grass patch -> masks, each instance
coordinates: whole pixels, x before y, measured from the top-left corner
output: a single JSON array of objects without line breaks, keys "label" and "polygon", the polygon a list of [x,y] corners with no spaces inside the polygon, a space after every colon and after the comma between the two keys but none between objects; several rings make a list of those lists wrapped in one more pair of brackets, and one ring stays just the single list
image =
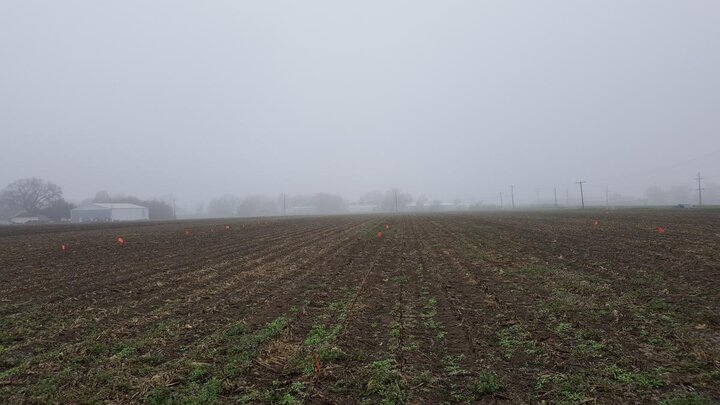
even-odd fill
[{"label": "grass patch", "polygon": [[483,372],[478,375],[473,384],[472,388],[472,392],[477,396],[483,396],[493,394],[500,391],[504,388],[504,384],[502,380],[496,373],[492,372]]},{"label": "grass patch", "polygon": [[464,354],[458,355],[448,355],[443,358],[443,362],[445,366],[445,371],[448,376],[455,376],[460,375],[465,373],[465,370],[461,367],[460,363],[464,358]]},{"label": "grass patch", "polygon": [[[310,374],[314,372],[315,365],[312,352],[316,352],[321,365],[326,363],[335,362],[345,357],[345,353],[335,343],[342,329],[342,324],[337,324],[332,326],[320,325],[314,325],[306,337],[303,344],[307,350],[298,353],[290,359],[290,363],[294,368],[298,369],[305,374]],[[344,313],[339,319],[344,319]]]},{"label": "grass patch", "polygon": [[674,393],[669,397],[658,402],[658,405],[711,405],[713,402],[709,399],[701,395],[682,392],[683,393]]},{"label": "grass patch", "polygon": [[252,391],[238,398],[237,402],[241,404],[247,404],[266,403],[276,405],[291,405],[303,403],[307,396],[305,384],[301,382],[296,381],[284,387],[278,380],[274,380],[269,389],[262,391]]},{"label": "grass patch", "polygon": [[603,356],[607,349],[605,343],[595,340],[586,336],[585,334],[578,332],[575,336],[576,345],[575,343],[574,354],[580,358],[599,358]]},{"label": "grass patch", "polygon": [[607,369],[607,373],[613,377],[617,381],[624,385],[633,385],[639,387],[648,389],[655,388],[659,388],[664,386],[664,382],[661,377],[662,369],[658,368],[648,372],[644,371],[632,371],[626,370],[614,365]]},{"label": "grass patch", "polygon": [[499,344],[503,349],[505,358],[512,358],[519,350],[527,354],[537,354],[541,351],[537,344],[537,342],[531,339],[531,335],[520,325],[515,324],[498,332]]},{"label": "grass patch", "polygon": [[368,394],[380,396],[382,404],[388,405],[397,404],[405,404],[408,400],[408,396],[406,382],[399,370],[397,368],[397,362],[393,359],[385,359],[371,363],[368,370],[369,375],[366,389]]},{"label": "grass patch", "polygon": [[197,361],[182,360],[168,365],[167,368],[178,369],[186,368],[187,372],[186,377],[180,379],[183,383],[170,389],[164,386],[155,387],[145,399],[147,403],[156,404],[209,404],[217,402],[219,396],[225,388],[223,384],[236,382],[251,368],[260,348],[265,344],[278,336],[286,327],[289,321],[284,317],[279,317],[252,333],[248,333],[246,325],[242,324],[233,325],[211,337],[208,342],[197,346],[195,350],[185,355],[195,359],[201,359],[205,356],[211,358],[212,362],[201,363]]},{"label": "grass patch", "polygon": [[69,378],[72,372],[71,368],[66,368],[61,371],[50,376],[44,378],[30,388],[28,391],[30,397],[41,402],[52,402],[51,399],[55,397],[57,392],[60,388]]},{"label": "grass patch", "polygon": [[561,322],[554,329],[556,333],[560,335],[564,335],[571,331],[572,329],[572,325],[568,323]]},{"label": "grass patch", "polygon": [[553,375],[545,375],[541,376],[536,386],[537,390],[547,390],[553,394],[557,399],[556,404],[575,404],[583,402],[589,399],[585,392],[587,388],[587,382],[584,376],[577,374],[573,375],[563,374],[557,374]]}]

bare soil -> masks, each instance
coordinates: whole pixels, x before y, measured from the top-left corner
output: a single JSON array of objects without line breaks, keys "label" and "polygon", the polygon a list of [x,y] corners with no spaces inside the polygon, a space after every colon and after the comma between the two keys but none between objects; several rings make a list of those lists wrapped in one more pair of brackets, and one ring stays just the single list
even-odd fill
[{"label": "bare soil", "polygon": [[632,210],[423,215],[388,215],[66,226],[0,227],[0,403],[338,403],[433,404],[444,403],[629,403],[708,404],[720,402],[720,213],[714,210]]}]

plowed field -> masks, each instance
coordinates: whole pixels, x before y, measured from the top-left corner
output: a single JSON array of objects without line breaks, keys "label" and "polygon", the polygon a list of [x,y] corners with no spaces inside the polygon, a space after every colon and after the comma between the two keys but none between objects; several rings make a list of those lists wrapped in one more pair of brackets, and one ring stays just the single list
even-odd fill
[{"label": "plowed field", "polygon": [[97,225],[0,228],[0,403],[387,403],[699,403],[720,402],[720,212],[696,210],[587,211],[581,212],[362,216]]}]

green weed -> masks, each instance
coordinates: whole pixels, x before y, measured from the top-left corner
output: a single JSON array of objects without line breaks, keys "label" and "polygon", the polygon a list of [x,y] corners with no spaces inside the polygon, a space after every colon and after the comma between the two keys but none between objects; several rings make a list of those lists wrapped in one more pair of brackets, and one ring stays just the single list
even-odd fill
[{"label": "green weed", "polygon": [[510,358],[514,356],[518,350],[521,350],[527,354],[536,354],[540,352],[540,350],[537,346],[536,341],[530,339],[530,334],[520,325],[513,325],[498,332],[499,342],[500,346],[503,348],[505,357]]},{"label": "green weed", "polygon": [[472,387],[472,391],[478,396],[482,396],[492,394],[497,392],[503,389],[504,385],[502,380],[496,373],[492,372],[481,372],[475,380]]},{"label": "green weed", "polygon": [[712,401],[706,397],[696,394],[686,393],[676,393],[667,399],[659,401],[658,405],[711,405]]},{"label": "green weed", "polygon": [[615,365],[613,365],[607,369],[607,373],[613,377],[617,381],[625,385],[629,385],[633,384],[639,387],[646,388],[658,388],[663,387],[664,383],[660,376],[662,369],[655,369],[650,372],[638,371],[631,371],[623,369]]},{"label": "green weed", "polygon": [[448,355],[444,357],[443,362],[445,366],[445,371],[448,376],[454,376],[466,373],[462,368],[459,363],[464,359],[464,354],[458,355]]},{"label": "green weed", "polygon": [[406,390],[406,382],[397,367],[395,359],[378,360],[370,364],[369,371],[369,376],[366,388],[368,393],[380,396],[382,404],[389,405],[408,403],[408,394]]}]

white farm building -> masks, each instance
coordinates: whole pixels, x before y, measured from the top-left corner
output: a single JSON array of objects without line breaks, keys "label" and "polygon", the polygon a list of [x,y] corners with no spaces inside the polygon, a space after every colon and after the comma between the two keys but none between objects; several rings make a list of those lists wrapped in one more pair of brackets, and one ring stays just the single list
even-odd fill
[{"label": "white farm building", "polygon": [[92,203],[71,210],[71,222],[75,223],[90,222],[128,221],[149,220],[149,212],[147,207],[137,205],[128,203]]}]

